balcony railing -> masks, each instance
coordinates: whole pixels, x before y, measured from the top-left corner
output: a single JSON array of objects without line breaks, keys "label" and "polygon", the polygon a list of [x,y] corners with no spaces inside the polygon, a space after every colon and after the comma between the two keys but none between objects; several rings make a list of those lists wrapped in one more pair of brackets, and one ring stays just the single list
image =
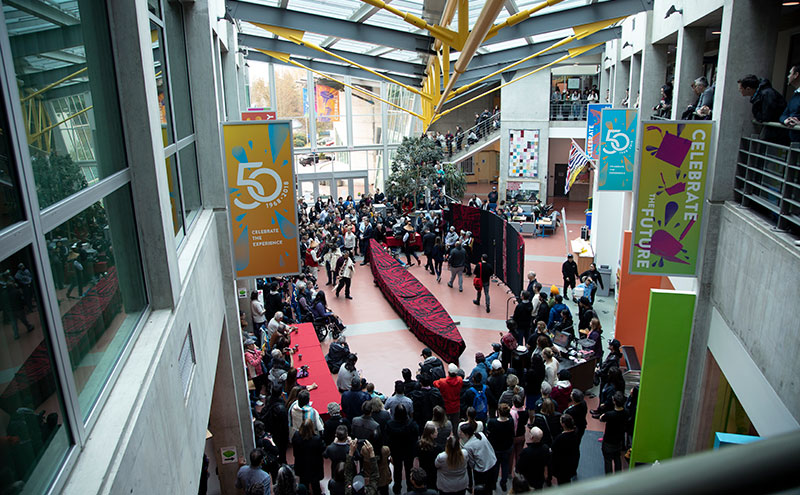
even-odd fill
[{"label": "balcony railing", "polygon": [[[744,206],[761,213],[764,219],[777,229],[800,237],[800,143],[794,143],[790,146],[773,143],[758,137],[742,137],[737,162],[734,189],[735,200]],[[778,132],[787,132],[786,128],[778,124],[763,124],[767,127],[783,129]]]},{"label": "balcony railing", "polygon": [[550,105],[550,121],[556,121],[579,120],[587,120],[587,105],[590,103],[597,103],[596,101],[582,100],[551,100]]}]

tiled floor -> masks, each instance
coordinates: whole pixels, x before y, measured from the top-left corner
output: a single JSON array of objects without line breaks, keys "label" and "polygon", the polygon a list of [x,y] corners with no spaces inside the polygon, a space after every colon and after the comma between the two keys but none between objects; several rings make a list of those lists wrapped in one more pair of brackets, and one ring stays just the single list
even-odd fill
[{"label": "tiled floor", "polygon": [[[358,367],[367,380],[375,383],[376,389],[388,395],[392,394],[394,381],[401,378],[401,369],[407,367],[415,372],[421,359],[420,352],[424,345],[411,334],[376,286],[368,266],[358,266],[353,279],[351,294],[354,299],[336,298],[330,287],[324,287],[330,306],[349,327],[345,331],[351,350],[359,355]],[[473,358],[475,352],[490,352],[492,343],[498,341],[508,314],[513,312],[514,304],[506,287],[499,283],[492,283],[490,293],[492,303],[490,313],[486,313],[484,305],[476,306],[472,302],[475,296],[470,277],[464,277],[463,293],[448,287],[446,264],[441,284],[421,266],[415,264],[409,269],[439,300],[457,324],[467,347],[459,363],[468,373],[474,365]],[[585,203],[557,202],[556,208],[566,207],[567,221],[552,236],[544,238],[525,238],[526,270],[536,271],[539,280],[548,288],[551,283],[561,287],[561,264],[565,260],[566,247],[563,229],[566,228],[569,239],[578,238],[584,218]],[[598,297],[595,306],[608,339],[613,337],[614,299]],[[593,445],[583,445],[584,452],[595,452],[599,460],[592,462],[593,466],[602,465],[600,446],[592,437]],[[602,431],[603,424],[589,418],[589,429]],[[594,469],[589,473],[582,469],[582,477],[601,474]],[[590,408],[596,407],[597,399],[589,399]],[[576,314],[577,305],[569,302],[570,309]],[[327,351],[328,342],[322,348]]]}]

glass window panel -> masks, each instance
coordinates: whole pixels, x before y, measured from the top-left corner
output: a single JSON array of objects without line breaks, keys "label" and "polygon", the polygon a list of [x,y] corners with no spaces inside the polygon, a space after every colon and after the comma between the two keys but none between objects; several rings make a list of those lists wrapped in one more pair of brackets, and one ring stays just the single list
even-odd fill
[{"label": "glass window panel", "polygon": [[148,8],[149,11],[159,17],[160,17],[160,1],[158,0],[147,0]]},{"label": "glass window panel", "polygon": [[294,118],[308,115],[307,80],[307,71],[303,69],[275,65],[275,69],[277,114],[278,119]]},{"label": "glass window panel", "polygon": [[372,145],[381,144],[382,140],[381,114],[375,115],[354,115],[352,120],[353,132],[353,146],[359,146]]},{"label": "glass window panel", "polygon": [[322,147],[327,146],[345,146],[347,142],[347,122],[345,92],[345,87],[335,80],[316,76],[314,80],[315,84],[315,107],[317,115],[316,131],[317,135],[317,145]]},{"label": "glass window panel", "polygon": [[195,147],[195,142],[181,149],[178,153],[181,178],[181,188],[183,195],[183,202],[186,219],[186,224],[189,225],[202,206],[201,202],[200,187],[197,166],[197,159]]},{"label": "glass window panel", "polygon": [[181,201],[178,178],[177,161],[174,154],[166,158],[166,162],[168,185],[173,224],[174,229],[174,233],[178,238],[182,238],[183,232],[183,221]]},{"label": "glass window panel", "polygon": [[165,147],[174,142],[172,123],[172,111],[168,87],[168,80],[165,59],[163,36],[163,30],[156,24],[151,21],[151,35],[158,99],[159,105],[162,140]]},{"label": "glass window panel", "polygon": [[319,198],[324,199],[331,197],[331,181],[327,180],[320,180],[316,182],[318,187]]},{"label": "glass window panel", "polygon": [[170,1],[165,4],[165,25],[167,33],[167,45],[169,65],[169,78],[172,88],[172,100],[178,141],[194,133],[188,68],[185,37],[183,10],[182,5],[178,2]]},{"label": "glass window panel", "polygon": [[16,171],[12,145],[10,139],[8,122],[5,105],[0,103],[0,230],[12,224],[24,219],[19,190],[19,184]]},{"label": "glass window panel", "polygon": [[0,453],[1,493],[22,493],[22,488],[12,489],[14,485],[24,486],[24,493],[46,493],[54,475],[61,466],[72,443],[68,423],[65,417],[62,393],[57,376],[52,344],[44,325],[43,306],[29,247],[0,260],[0,310],[2,314],[0,340],[2,344],[0,354],[0,410],[0,435],[4,440]]},{"label": "glass window panel", "polygon": [[249,61],[249,75],[250,79],[249,88],[249,93],[250,101],[249,106],[253,108],[269,108],[271,101],[269,82],[269,64],[261,62]]},{"label": "glass window panel", "polygon": [[[96,161],[99,177],[105,177],[127,166],[123,145],[121,121],[108,19],[104,7],[82,2],[64,10],[64,15],[72,18],[66,28],[47,17],[17,9],[18,2],[5,1],[3,6],[9,37],[17,42],[11,44],[25,128],[31,155],[40,207],[44,208],[88,186],[77,161]],[[81,140],[75,132],[90,132],[93,138]],[[62,100],[57,106],[49,104],[54,98]],[[22,42],[23,35],[31,42]]]},{"label": "glass window panel", "polygon": [[126,185],[68,220],[46,235],[49,245],[60,245],[59,252],[50,263],[56,285],[56,291],[72,369],[78,394],[78,402],[85,421],[118,360],[146,304],[141,262],[130,190],[130,186]]},{"label": "glass window panel", "polygon": [[297,118],[292,118],[293,145],[295,149],[302,148],[307,148],[311,146],[308,138],[309,129],[308,118],[304,117]]},{"label": "glass window panel", "polygon": [[[352,109],[353,115],[381,115],[381,101],[361,91],[352,90]],[[380,82],[369,80],[352,78],[352,85],[357,88],[360,88],[376,95],[380,96],[381,89]]]}]

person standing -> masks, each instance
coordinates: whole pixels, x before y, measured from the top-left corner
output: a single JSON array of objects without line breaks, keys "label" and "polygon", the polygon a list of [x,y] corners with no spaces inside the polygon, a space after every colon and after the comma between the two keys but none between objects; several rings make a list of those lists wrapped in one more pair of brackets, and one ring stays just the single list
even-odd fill
[{"label": "person standing", "polygon": [[427,486],[436,486],[437,478],[437,471],[435,463],[436,459],[443,450],[438,448],[435,441],[437,434],[437,428],[432,424],[426,424],[416,445],[416,455],[419,467],[425,470],[427,482]]},{"label": "person standing", "polygon": [[552,447],[552,465],[553,471],[552,475],[556,478],[559,486],[567,484],[571,482],[572,478],[576,476],[580,458],[580,445],[581,439],[576,430],[574,419],[569,414],[563,414],[560,419],[563,432],[554,439]]},{"label": "person standing", "polygon": [[403,248],[406,258],[407,267],[413,266],[411,259],[412,255],[416,260],[418,265],[421,265],[420,260],[415,251],[416,233],[409,220],[403,227],[404,233],[402,240]]},{"label": "person standing", "polygon": [[562,265],[562,272],[564,291],[563,297],[568,299],[567,290],[570,286],[573,290],[573,295],[576,284],[576,278],[578,274],[578,268],[572,253],[567,254],[567,260]]},{"label": "person standing", "polygon": [[451,276],[447,286],[453,289],[453,283],[456,277],[458,277],[459,292],[463,292],[463,273],[466,262],[466,252],[460,242],[456,242],[454,246],[450,251],[448,259]]},{"label": "person standing", "polygon": [[456,427],[459,423],[460,409],[460,401],[462,390],[463,380],[458,374],[458,367],[451,362],[448,366],[448,376],[435,381],[433,384],[441,393],[444,400],[445,410],[452,424]]},{"label": "person standing", "polygon": [[487,436],[493,448],[502,472],[500,483],[500,487],[502,491],[507,491],[507,482],[510,474],[511,456],[515,432],[514,423],[511,418],[510,407],[507,403],[500,403],[498,407],[498,417],[489,419],[486,425]]},{"label": "person standing", "polygon": [[577,389],[573,389],[570,395],[570,404],[565,410],[563,415],[568,415],[573,418],[575,425],[575,430],[580,440],[583,436],[587,427],[586,415],[588,414],[588,407],[585,401],[583,392]]},{"label": "person standing", "polygon": [[459,426],[459,435],[464,447],[468,454],[469,464],[473,471],[475,487],[482,486],[484,491],[489,492],[494,492],[497,480],[497,472],[498,464],[494,449],[486,435],[476,432],[474,426],[468,422]]},{"label": "person standing", "polygon": [[271,476],[261,468],[264,458],[264,453],[262,449],[256,448],[250,452],[248,465],[242,465],[237,473],[236,488],[243,490],[247,493],[269,495],[271,494]]},{"label": "person standing", "polygon": [[516,473],[523,475],[534,489],[539,490],[543,488],[545,479],[545,467],[549,465],[551,457],[550,449],[547,444],[542,443],[543,435],[542,429],[538,427],[531,427],[526,433],[526,438],[527,444],[520,455],[519,461],[515,469]]},{"label": "person standing", "polygon": [[589,269],[580,274],[579,278],[582,280],[589,278],[594,282],[595,282],[592,286],[591,291],[589,296],[592,304],[594,304],[595,300],[595,295],[597,291],[598,283],[601,289],[604,289],[602,278],[599,272],[595,263],[591,263]]},{"label": "person standing", "polygon": [[440,283],[441,279],[442,267],[444,261],[445,253],[445,249],[441,237],[437,236],[435,238],[431,256],[433,260],[433,270],[437,278],[437,283]]},{"label": "person standing", "polygon": [[345,290],[345,299],[353,299],[350,295],[351,280],[354,270],[355,263],[352,251],[347,250],[343,256],[344,260],[338,274],[339,280],[335,293],[337,298],[338,298],[343,286]]},{"label": "person standing", "polygon": [[73,289],[77,287],[78,291],[78,298],[82,297],[83,293],[84,279],[84,266],[79,260],[79,254],[73,250],[68,256],[67,260],[72,272],[72,276],[66,294],[66,298],[71,298],[71,293]]},{"label": "person standing", "polygon": [[532,321],[533,306],[530,300],[531,298],[531,294],[528,290],[523,290],[520,295],[521,300],[515,309],[512,318],[517,325],[517,331],[520,338],[518,342],[521,346],[524,343],[530,343],[530,336]]},{"label": "person standing", "polygon": [[624,408],[625,400],[624,394],[618,391],[614,394],[613,399],[614,410],[607,412],[600,416],[599,421],[606,423],[602,444],[602,449],[605,473],[608,474],[612,472],[612,463],[614,472],[622,471],[621,455],[625,448],[625,440],[624,438],[626,425],[628,418],[627,412]]},{"label": "person standing", "polygon": [[393,492],[397,495],[402,492],[403,471],[405,468],[405,475],[407,486],[411,485],[410,473],[413,466],[417,439],[419,435],[418,425],[410,418],[404,405],[400,404],[394,408],[394,418],[387,423],[386,432],[388,446],[389,446],[394,467],[394,479]]},{"label": "person standing", "polygon": [[426,271],[430,271],[434,275],[436,274],[434,266],[433,251],[436,239],[437,239],[436,235],[432,233],[428,227],[425,227],[423,236],[422,237],[422,242],[423,252],[425,256],[427,261],[425,267]]},{"label": "person standing", "polygon": [[253,324],[253,333],[256,339],[258,347],[260,348],[262,344],[262,331],[265,331],[266,323],[266,312],[264,306],[258,299],[258,291],[251,291],[251,309]]},{"label": "person standing", "polygon": [[311,419],[305,419],[300,426],[299,430],[294,435],[292,439],[293,450],[295,459],[302,459],[302,462],[295,462],[295,469],[300,482],[308,487],[311,495],[321,495],[321,490],[320,483],[324,476],[324,462],[323,455],[325,451],[325,444],[320,434],[316,431],[315,426]]},{"label": "person standing", "polygon": [[467,473],[468,461],[468,454],[467,450],[462,448],[457,437],[452,434],[447,440],[445,450],[436,457],[435,464],[437,471],[437,479],[436,486],[439,491],[440,495],[464,495],[466,490],[469,485],[469,478]]},{"label": "person standing", "polygon": [[492,265],[488,261],[488,254],[482,254],[480,263],[477,266],[475,272],[480,279],[482,286],[480,290],[476,288],[477,296],[473,303],[480,306],[481,292],[481,289],[485,295],[486,308],[486,312],[490,313],[490,284],[491,278],[494,274]]},{"label": "person standing", "polygon": [[363,257],[362,266],[367,264],[369,262],[368,255],[369,241],[372,237],[373,233],[373,228],[366,214],[359,225],[359,248]]}]

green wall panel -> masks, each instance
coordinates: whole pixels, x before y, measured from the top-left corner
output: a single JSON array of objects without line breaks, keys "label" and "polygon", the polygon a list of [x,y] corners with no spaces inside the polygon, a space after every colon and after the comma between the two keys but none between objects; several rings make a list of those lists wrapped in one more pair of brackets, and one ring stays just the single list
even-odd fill
[{"label": "green wall panel", "polygon": [[650,463],[672,457],[681,403],[692,324],[693,314],[696,297],[694,293],[651,289],[638,402],[633,440],[631,464],[640,463]]}]

